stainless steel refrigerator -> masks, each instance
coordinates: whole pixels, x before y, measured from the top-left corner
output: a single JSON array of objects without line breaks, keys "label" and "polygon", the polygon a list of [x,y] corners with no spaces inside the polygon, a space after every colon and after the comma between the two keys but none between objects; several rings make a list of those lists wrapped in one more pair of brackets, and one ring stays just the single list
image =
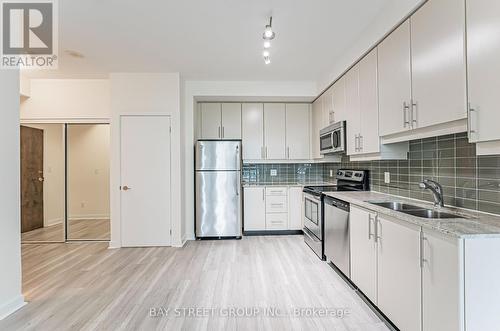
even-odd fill
[{"label": "stainless steel refrigerator", "polygon": [[196,191],[195,195],[196,217],[196,238],[203,238],[242,237],[242,210],[241,187],[241,140],[200,140],[196,142],[195,161],[195,173]]}]

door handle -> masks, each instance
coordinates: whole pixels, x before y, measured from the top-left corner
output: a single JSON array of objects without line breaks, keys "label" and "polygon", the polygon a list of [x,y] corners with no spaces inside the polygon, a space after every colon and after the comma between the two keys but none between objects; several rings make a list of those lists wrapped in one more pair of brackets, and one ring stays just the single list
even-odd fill
[{"label": "door handle", "polygon": [[123,191],[127,191],[132,189],[131,188],[127,186],[123,186],[122,189]]}]

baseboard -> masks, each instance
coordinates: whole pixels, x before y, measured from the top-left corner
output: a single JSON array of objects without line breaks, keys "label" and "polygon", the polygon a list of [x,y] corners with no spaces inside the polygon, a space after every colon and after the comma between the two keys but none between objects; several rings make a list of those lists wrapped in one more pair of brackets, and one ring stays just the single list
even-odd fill
[{"label": "baseboard", "polygon": [[57,219],[53,219],[46,222],[46,224],[44,221],[44,227],[47,227],[63,223],[63,219],[61,218],[55,218]]},{"label": "baseboard", "polygon": [[24,296],[20,295],[19,296],[12,300],[6,304],[0,306],[0,320],[2,320],[22,307],[27,304],[24,300]]},{"label": "baseboard", "polygon": [[113,241],[110,241],[108,247],[108,249],[116,249],[121,248],[121,244],[117,242]]},{"label": "baseboard", "polygon": [[69,222],[70,221],[85,220],[95,220],[110,219],[110,215],[109,214],[107,215],[90,214],[88,214],[90,215],[77,215],[68,217]]}]

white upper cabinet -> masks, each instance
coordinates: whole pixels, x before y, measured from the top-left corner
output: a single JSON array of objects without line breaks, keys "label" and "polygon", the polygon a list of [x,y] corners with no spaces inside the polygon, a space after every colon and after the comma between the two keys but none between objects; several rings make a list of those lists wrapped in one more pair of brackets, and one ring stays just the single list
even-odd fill
[{"label": "white upper cabinet", "polygon": [[242,105],[239,103],[223,103],[221,108],[222,112],[222,121],[221,125],[222,127],[221,131],[222,139],[241,139],[241,127],[242,123],[241,118],[241,109]]},{"label": "white upper cabinet", "polygon": [[360,120],[359,87],[359,66],[355,65],[345,76],[345,88],[347,116],[347,154],[351,155],[359,153],[360,139]]},{"label": "white upper cabinet", "polygon": [[242,142],[243,160],[260,160],[264,158],[264,112],[262,103],[244,103],[242,106]]},{"label": "white upper cabinet", "polygon": [[265,159],[278,160],[286,159],[286,109],[285,104],[279,103],[264,103],[264,127]]},{"label": "white upper cabinet", "polygon": [[332,123],[346,120],[348,114],[346,110],[345,77],[341,77],[332,87],[332,108],[333,114],[331,117]]},{"label": "white upper cabinet", "polygon": [[310,131],[309,127],[310,115],[310,106],[307,104],[286,104],[286,155],[287,159],[301,159],[303,160],[310,159]]},{"label": "white upper cabinet", "polygon": [[381,136],[393,134],[411,129],[410,116],[411,93],[410,38],[410,22],[407,20],[384,40],[378,47],[378,75],[379,97],[379,131]]},{"label": "white upper cabinet", "polygon": [[358,145],[358,151],[363,154],[376,153],[380,152],[379,129],[378,87],[377,86],[377,50],[376,48],[362,59],[359,64],[359,86],[360,136]]},{"label": "white upper cabinet", "polygon": [[466,89],[465,38],[465,0],[430,0],[411,17],[411,38],[413,102],[411,116],[413,128],[421,128],[466,118],[467,114]]},{"label": "white upper cabinet", "polygon": [[495,140],[500,140],[500,131],[498,127],[500,116],[498,94],[500,86],[500,1],[482,0],[466,1],[467,7],[467,47],[468,69],[468,85],[470,109],[469,118],[469,138],[471,142],[483,142]]},{"label": "white upper cabinet", "polygon": [[312,126],[311,124],[312,129],[311,136],[312,141],[311,146],[311,153],[313,159],[319,159],[324,157],[320,152],[319,135],[320,130],[323,128],[322,123],[323,117],[322,108],[323,110],[322,101],[322,97],[316,99],[312,105]]},{"label": "white upper cabinet", "polygon": [[323,123],[323,127],[325,127],[334,122],[333,98],[333,87],[331,87],[322,95],[323,101],[323,120],[322,118]]},{"label": "white upper cabinet", "polygon": [[221,103],[201,103],[201,139],[222,139],[221,116]]}]

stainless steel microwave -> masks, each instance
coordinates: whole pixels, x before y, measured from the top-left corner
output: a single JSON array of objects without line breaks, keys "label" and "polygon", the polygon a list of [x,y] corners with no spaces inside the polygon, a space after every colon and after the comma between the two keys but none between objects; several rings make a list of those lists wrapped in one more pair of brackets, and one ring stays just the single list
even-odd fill
[{"label": "stainless steel microwave", "polygon": [[320,154],[346,153],[346,121],[342,121],[330,125],[321,130],[320,131]]}]

